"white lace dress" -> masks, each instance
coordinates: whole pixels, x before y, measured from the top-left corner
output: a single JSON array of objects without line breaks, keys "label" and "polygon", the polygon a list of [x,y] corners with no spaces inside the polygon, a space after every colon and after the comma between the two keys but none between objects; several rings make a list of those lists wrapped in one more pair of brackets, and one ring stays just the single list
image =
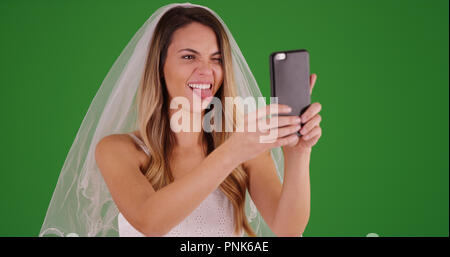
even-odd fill
[{"label": "white lace dress", "polygon": [[[163,237],[171,237],[175,236],[182,237],[224,237],[243,236],[244,232],[243,229],[240,235],[234,234],[234,222],[233,207],[231,203],[219,188],[218,188],[208,196],[188,217],[170,231]],[[119,236],[124,237],[143,237],[144,235],[135,229],[125,218],[120,212],[118,218],[118,224]],[[149,154],[148,149],[138,137],[131,133],[128,133],[144,151],[148,156]]]}]

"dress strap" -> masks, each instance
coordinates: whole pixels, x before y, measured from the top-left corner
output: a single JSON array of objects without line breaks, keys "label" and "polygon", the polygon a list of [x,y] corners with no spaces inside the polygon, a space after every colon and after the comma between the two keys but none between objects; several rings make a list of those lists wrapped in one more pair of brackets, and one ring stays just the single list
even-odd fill
[{"label": "dress strap", "polygon": [[136,135],[132,133],[128,133],[128,135],[130,135],[142,149],[150,158],[150,153],[148,148],[146,146]]}]

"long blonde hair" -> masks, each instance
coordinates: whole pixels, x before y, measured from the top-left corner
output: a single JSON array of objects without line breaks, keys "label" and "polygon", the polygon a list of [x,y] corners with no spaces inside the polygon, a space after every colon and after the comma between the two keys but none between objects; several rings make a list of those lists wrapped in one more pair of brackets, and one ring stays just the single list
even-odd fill
[{"label": "long blonde hair", "polygon": [[[174,181],[169,162],[175,142],[174,132],[170,128],[170,123],[168,114],[169,108],[169,98],[163,75],[163,68],[169,44],[174,31],[193,22],[198,22],[212,28],[216,35],[222,57],[222,65],[224,77],[223,84],[215,95],[224,103],[225,97],[237,97],[237,92],[233,72],[231,54],[231,49],[226,32],[216,17],[206,10],[198,7],[175,7],[165,13],[157,25],[150,45],[143,77],[137,95],[137,108],[138,116],[137,121],[143,141],[150,151],[151,156],[148,168],[144,174],[154,188],[158,190]],[[247,174],[241,165],[238,165],[220,185],[221,190],[231,202],[234,208],[234,233],[239,235],[242,229],[250,236],[256,236],[248,222],[245,212],[245,199],[249,181]],[[202,131],[202,142],[207,146],[206,154],[210,153],[230,137],[232,132],[219,132],[213,131],[209,133]],[[224,126],[226,117],[222,113],[222,131],[225,131]],[[232,123],[235,130],[236,119],[233,114]]]}]

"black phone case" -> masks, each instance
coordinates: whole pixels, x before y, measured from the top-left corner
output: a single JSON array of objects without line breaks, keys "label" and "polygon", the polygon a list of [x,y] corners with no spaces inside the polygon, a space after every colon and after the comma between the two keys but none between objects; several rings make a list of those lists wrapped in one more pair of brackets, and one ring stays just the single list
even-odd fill
[{"label": "black phone case", "polygon": [[[280,114],[280,116],[294,115],[301,116],[311,103],[310,94],[310,75],[309,54],[307,50],[302,49],[300,50],[281,51],[272,53],[269,58],[270,66],[271,90],[271,97],[278,97],[278,104],[284,104],[289,105],[292,109],[291,113],[285,114]],[[285,60],[275,60],[275,56],[280,53],[285,53]],[[297,132],[297,136],[301,136],[299,132]]]}]

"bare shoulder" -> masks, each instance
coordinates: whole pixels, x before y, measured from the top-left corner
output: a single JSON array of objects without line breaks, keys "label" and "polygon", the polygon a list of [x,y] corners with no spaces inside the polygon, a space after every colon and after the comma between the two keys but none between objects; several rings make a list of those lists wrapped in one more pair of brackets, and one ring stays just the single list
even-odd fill
[{"label": "bare shoulder", "polygon": [[148,223],[146,214],[142,212],[142,206],[155,191],[146,177],[145,177],[141,168],[142,163],[141,154],[134,144],[134,139],[126,134],[114,134],[103,137],[97,144],[95,151],[95,158],[99,169],[113,199],[119,210],[130,223],[134,227],[142,233],[148,230]]},{"label": "bare shoulder", "polygon": [[105,162],[109,162],[113,160],[119,156],[122,157],[119,159],[124,160],[132,161],[132,154],[131,152],[133,149],[131,142],[125,138],[125,136],[121,134],[112,134],[107,136],[106,136],[101,139],[96,146],[95,151],[95,157],[98,164],[100,166]]},{"label": "bare shoulder", "polygon": [[96,155],[98,154],[103,155],[107,155],[112,153],[123,152],[123,153],[127,152],[133,148],[133,146],[132,142],[127,135],[123,134],[112,134],[102,138],[98,143],[96,147]]},{"label": "bare shoulder", "polygon": [[112,134],[102,138],[96,146],[95,153],[95,157],[98,165],[101,166],[103,163],[126,162],[136,165],[142,169],[146,164],[148,162],[147,157],[137,145],[135,141],[127,134]]}]

